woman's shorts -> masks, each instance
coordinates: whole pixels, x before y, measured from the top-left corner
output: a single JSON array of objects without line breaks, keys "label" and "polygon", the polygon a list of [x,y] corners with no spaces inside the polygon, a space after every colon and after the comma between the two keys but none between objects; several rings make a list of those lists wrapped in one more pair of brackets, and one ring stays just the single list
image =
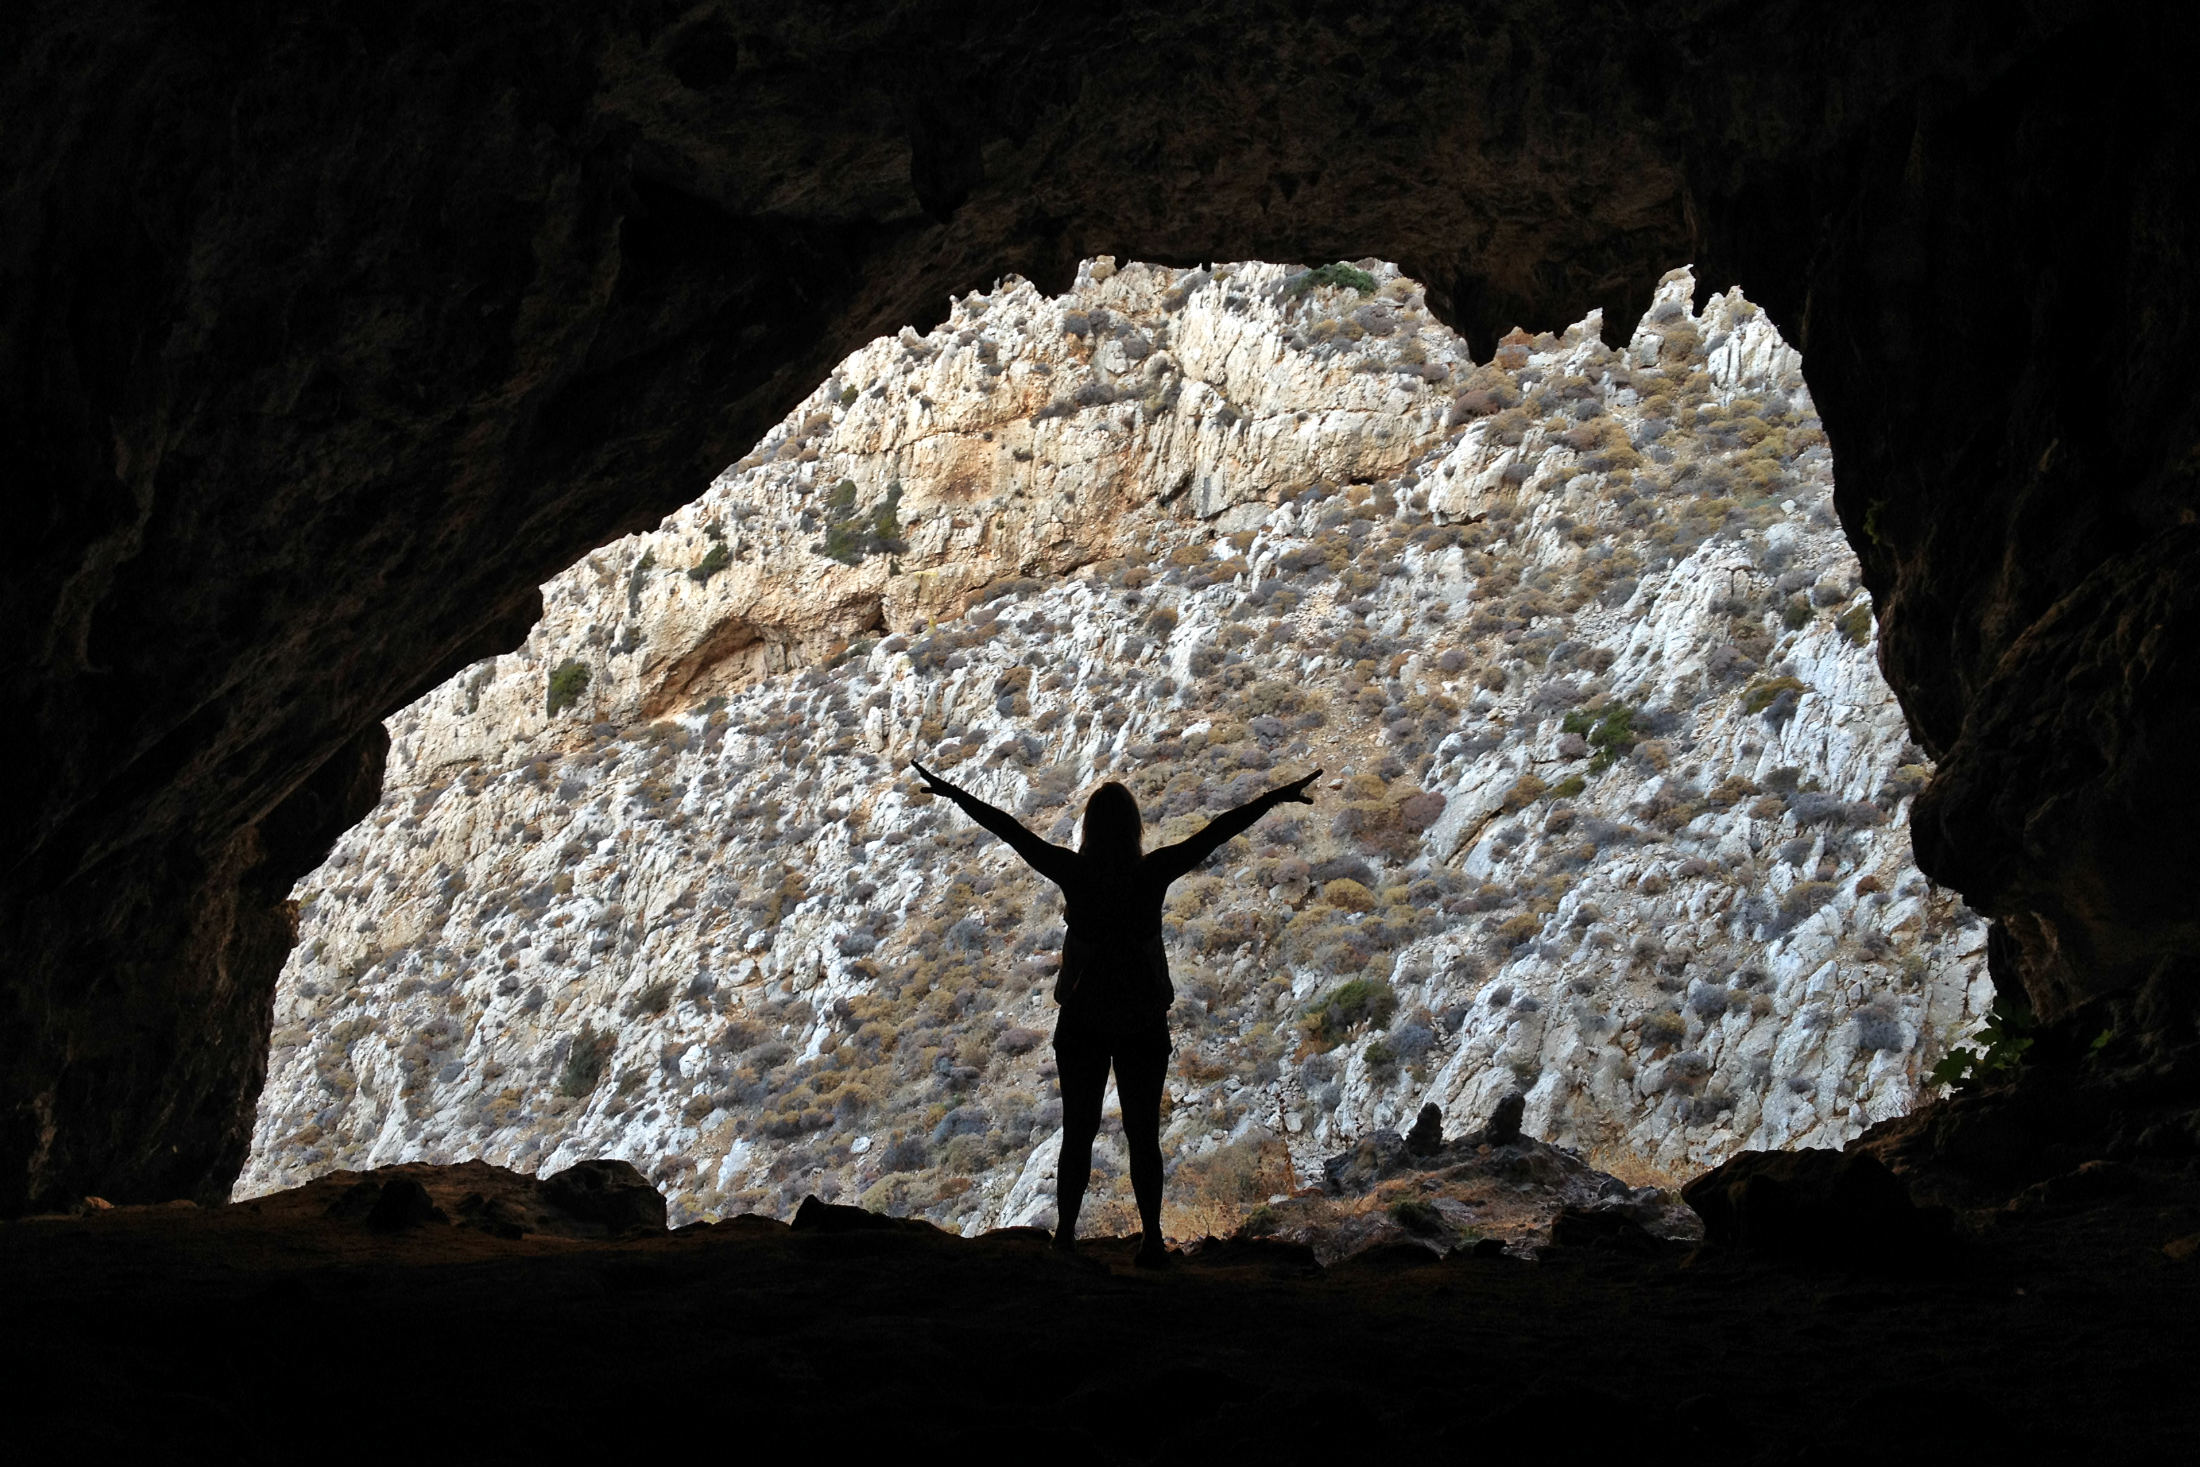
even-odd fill
[{"label": "woman's shorts", "polygon": [[1172,1047],[1166,1012],[1124,1028],[1102,1023],[1098,1017],[1071,1010],[1062,1011],[1051,1043],[1057,1054],[1090,1061],[1124,1058],[1137,1062],[1165,1064]]}]

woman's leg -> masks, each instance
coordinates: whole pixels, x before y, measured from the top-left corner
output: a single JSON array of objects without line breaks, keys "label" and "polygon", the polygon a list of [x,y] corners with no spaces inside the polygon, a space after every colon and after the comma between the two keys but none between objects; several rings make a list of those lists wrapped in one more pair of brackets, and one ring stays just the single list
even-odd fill
[{"label": "woman's leg", "polygon": [[1161,1227],[1163,1165],[1159,1142],[1161,1101],[1169,1052],[1165,1037],[1158,1041],[1122,1045],[1115,1057],[1115,1075],[1131,1178],[1143,1228],[1140,1259],[1148,1263],[1161,1261],[1167,1255]]},{"label": "woman's leg", "polygon": [[1109,1063],[1105,1049],[1090,1054],[1075,1047],[1055,1050],[1063,1110],[1063,1136],[1057,1171],[1058,1222],[1054,1246],[1066,1250],[1074,1247],[1077,1221],[1089,1179],[1093,1145],[1100,1124]]}]

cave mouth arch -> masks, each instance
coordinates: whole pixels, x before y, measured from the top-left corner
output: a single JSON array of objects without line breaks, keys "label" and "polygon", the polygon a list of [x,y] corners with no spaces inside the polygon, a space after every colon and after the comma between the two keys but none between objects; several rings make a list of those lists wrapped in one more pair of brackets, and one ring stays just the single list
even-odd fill
[{"label": "cave mouth arch", "polygon": [[[1672,1185],[1746,1147],[1836,1146],[1927,1095],[1932,1062],[1984,1015],[1983,929],[1909,863],[1900,820],[1927,771],[1873,662],[1870,604],[1831,511],[1830,456],[1795,353],[1749,300],[1670,271],[1637,323],[1509,332],[1483,361],[1431,312],[1423,285],[1384,262],[1160,268],[1097,258],[1057,297],[1015,279],[956,299],[937,329],[882,336],[848,357],[696,501],[546,583],[543,620],[520,649],[464,670],[395,717],[382,802],[301,885],[302,939],[278,989],[273,1063],[239,1198],[336,1170],[480,1158],[546,1174],[596,1155],[629,1159],[668,1192],[675,1222],[792,1209],[809,1192],[971,1230],[1048,1221],[1057,1120],[1042,1045],[1059,907],[1044,884],[912,798],[899,764],[921,754],[1066,841],[1081,789],[1130,777],[1161,838],[1301,766],[1332,770],[1322,809],[1193,881],[1173,909],[1185,1040],[1172,1083],[1172,1221],[1191,1232],[1335,1227],[1301,1198],[1364,1141],[1435,1103],[1456,1136],[1521,1089],[1530,1131],[1637,1183]],[[1461,1181],[1453,1219],[1411,1214],[1429,1239],[1549,1224],[1548,1217],[1469,1215]],[[1664,1227],[1688,1226],[1654,1187],[1627,1203]],[[1585,1199],[1611,1179],[1550,1151]],[[1109,1177],[1096,1200],[1100,1226],[1128,1209]]]},{"label": "cave mouth arch", "polygon": [[[1058,287],[1082,258],[1400,258],[1472,340],[1513,320],[1569,321],[1606,298],[1641,304],[1675,261],[1746,282],[1812,362],[1812,389],[1843,461],[1839,503],[1876,600],[1888,676],[1940,771],[1915,822],[1924,863],[1996,919],[1996,981],[2074,1039],[2037,1049],[2041,1066],[2110,1029],[2154,1064],[2192,1044],[2191,857],[2172,838],[2200,805],[2173,731],[2191,723],[2192,403],[2192,269],[2193,117],[2173,104],[2195,20],[2168,8],[2004,15],[1957,3],[1755,25],[1680,7],[1589,19],[1531,4],[1373,24],[1294,15],[1219,27],[1201,12],[1145,18],[1128,45],[1112,20],[1066,12],[973,29],[918,6],[846,26],[728,6],[685,17],[553,15],[525,35],[407,15],[373,27],[332,12],[238,33],[125,3],[91,20],[57,11],[30,18],[9,82],[35,121],[1,143],[25,191],[4,248],[27,288],[5,336],[8,431],[30,476],[37,569],[9,586],[7,681],[46,761],[8,810],[8,961],[0,1209],[224,1193],[245,1149],[291,883],[374,798],[384,716],[532,625],[536,586],[590,544],[655,522],[858,343],[1008,269]],[[2036,1180],[2150,1127],[2097,1097],[2051,1109],[2062,1129],[1985,1188]],[[732,43],[684,47],[691,26],[723,27]],[[2190,1097],[2128,1101],[2161,1121]]]}]

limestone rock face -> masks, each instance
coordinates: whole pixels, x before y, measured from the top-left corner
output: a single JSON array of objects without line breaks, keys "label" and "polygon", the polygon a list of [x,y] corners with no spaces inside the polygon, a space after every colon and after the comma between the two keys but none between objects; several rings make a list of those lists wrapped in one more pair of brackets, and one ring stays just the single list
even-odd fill
[{"label": "limestone rock face", "polygon": [[[1916,1102],[1924,1070],[1984,1013],[1984,926],[1913,868],[1903,817],[1928,773],[1873,662],[1871,606],[1829,512],[1829,458],[1792,350],[1738,291],[1696,309],[1687,272],[1668,277],[1627,345],[1606,347],[1594,316],[1561,335],[1508,336],[1485,364],[1428,314],[1419,284],[1374,260],[1325,275],[1257,263],[1183,271],[1095,259],[1055,298],[1020,280],[958,301],[937,331],[884,337],[855,353],[698,501],[547,583],[543,619],[518,651],[477,664],[394,717],[383,803],[300,887],[301,943],[282,979],[268,1083],[241,1196],[325,1171],[475,1156],[534,1172],[613,1155],[641,1166],[683,1218],[842,1200],[967,1228],[1048,1217],[1060,1120],[1045,1043],[1061,910],[1052,890],[904,775],[917,756],[1064,843],[1097,780],[1127,780],[1160,842],[1277,781],[1320,766],[1319,804],[1277,813],[1177,888],[1168,922],[1179,995],[1168,1139],[1176,1231],[1226,1232],[1246,1204],[1314,1179],[1323,1154],[1419,1113],[1482,1114],[1519,1089],[1526,1131],[1639,1183],[1685,1176],[1745,1148],[1835,1145]],[[1095,1190],[1096,1227],[1128,1205],[1112,1173]]]},{"label": "limestone rock face", "polygon": [[1132,549],[1163,522],[1211,520],[1241,506],[1265,506],[1307,486],[1393,479],[1439,434],[1450,396],[1434,389],[1468,367],[1462,342],[1429,314],[1420,287],[1384,271],[1392,289],[1369,302],[1331,290],[1283,297],[1292,269],[1244,264],[1223,274],[1115,268],[1105,259],[1087,264],[1072,295],[1053,301],[1025,281],[959,301],[939,331],[882,338],[851,356],[751,453],[655,533],[600,550],[546,589],[544,618],[515,661],[483,666],[432,696],[398,758],[431,768],[561,736],[574,720],[547,713],[547,670],[573,658],[587,667],[590,719],[629,725],[822,659],[857,638],[958,616],[978,591],[1003,578],[1050,577]]}]

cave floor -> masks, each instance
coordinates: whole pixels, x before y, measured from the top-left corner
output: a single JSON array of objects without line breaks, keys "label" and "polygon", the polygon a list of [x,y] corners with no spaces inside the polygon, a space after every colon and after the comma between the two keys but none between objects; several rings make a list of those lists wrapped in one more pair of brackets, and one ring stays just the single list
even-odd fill
[{"label": "cave floor", "polygon": [[17,1460],[167,1452],[239,1460],[572,1458],[584,1450],[655,1451],[711,1440],[730,1450],[933,1446],[996,1457],[1145,1462],[1205,1451],[1293,1460],[1440,1447],[1516,1446],[1570,1456],[1680,1447],[1727,1461],[1827,1461],[2010,1449],[2072,1461],[2184,1455],[2200,1437],[2195,1305],[2200,1302],[2200,1204],[2155,1196],[2001,1218],[1932,1263],[1893,1269],[1755,1262],[1700,1253],[1549,1250],[1539,1261],[1385,1252],[1319,1272],[1278,1245],[1213,1245],[1160,1274],[1130,1269],[1127,1241],[1088,1243],[1085,1264],[1059,1261],[1027,1230],[966,1240],[921,1229],[821,1234],[753,1218],[625,1242],[493,1235],[440,1223],[389,1235],[327,1217],[293,1193],[216,1209],[134,1208],[0,1225],[0,1291]]}]

